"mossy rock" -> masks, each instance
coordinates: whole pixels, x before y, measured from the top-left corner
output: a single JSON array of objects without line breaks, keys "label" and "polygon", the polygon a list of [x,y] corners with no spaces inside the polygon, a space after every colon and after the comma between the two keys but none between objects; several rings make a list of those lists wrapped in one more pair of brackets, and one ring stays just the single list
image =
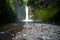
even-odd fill
[{"label": "mossy rock", "polygon": [[7,5],[8,5],[11,10],[11,11],[15,12],[15,9],[13,1],[15,0],[6,0]]},{"label": "mossy rock", "polygon": [[[31,17],[36,19],[36,18],[40,19],[45,20],[51,19],[53,16],[53,15],[57,14],[57,13],[59,10],[58,6],[56,2],[51,2],[53,3],[49,3],[47,7],[40,8],[43,6],[40,6],[36,8],[32,11],[31,10],[31,15],[32,13],[33,17]],[[36,6],[37,6],[37,5],[36,4]]]}]

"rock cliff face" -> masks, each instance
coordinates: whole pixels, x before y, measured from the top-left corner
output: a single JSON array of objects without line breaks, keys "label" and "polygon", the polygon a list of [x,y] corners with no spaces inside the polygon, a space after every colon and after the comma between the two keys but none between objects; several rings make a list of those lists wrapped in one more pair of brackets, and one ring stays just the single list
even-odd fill
[{"label": "rock cliff face", "polygon": [[[46,21],[46,20],[51,22],[51,19],[52,19],[52,23],[54,21],[55,22],[56,21],[56,24],[58,20],[60,22],[59,20],[56,19],[59,19],[60,16],[59,16],[59,13],[58,12],[60,10],[60,6],[59,5],[60,5],[60,1],[59,0],[26,0],[26,1],[23,1],[23,0],[9,0],[9,3],[8,3],[11,9],[14,10],[14,12],[16,13],[15,16],[17,16],[17,17],[14,17],[14,18],[17,18],[15,20],[17,20],[19,21],[25,19],[25,8],[24,8],[24,4],[26,2],[28,3],[26,5],[28,5],[28,6],[30,9],[29,9],[29,17],[30,19],[42,19],[43,21]],[[56,14],[58,15],[56,16]],[[10,18],[13,19],[13,18]],[[58,17],[56,18],[56,17]],[[57,21],[56,20],[57,20]]]},{"label": "rock cliff face", "polygon": [[15,21],[16,16],[15,15],[11,10],[7,4],[6,0],[0,0],[0,24],[3,24],[15,22],[16,20]]},{"label": "rock cliff face", "polygon": [[17,17],[17,19],[18,21],[26,19],[25,18],[25,14],[26,16],[25,10],[25,6],[24,8],[23,4],[19,4],[17,0],[14,0],[14,5]]}]

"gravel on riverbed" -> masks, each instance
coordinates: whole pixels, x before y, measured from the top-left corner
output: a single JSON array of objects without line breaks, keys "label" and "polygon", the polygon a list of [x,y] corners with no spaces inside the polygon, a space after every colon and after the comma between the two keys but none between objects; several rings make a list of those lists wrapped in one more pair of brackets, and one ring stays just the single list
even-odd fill
[{"label": "gravel on riverbed", "polygon": [[21,32],[17,32],[15,37],[11,39],[16,40],[60,40],[60,26],[53,25],[49,24],[37,23],[27,23],[23,26],[24,28]]}]

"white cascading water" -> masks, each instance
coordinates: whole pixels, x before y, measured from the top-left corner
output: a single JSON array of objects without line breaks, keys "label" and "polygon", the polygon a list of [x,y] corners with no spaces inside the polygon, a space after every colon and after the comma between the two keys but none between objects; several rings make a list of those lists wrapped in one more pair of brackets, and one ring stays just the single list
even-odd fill
[{"label": "white cascading water", "polygon": [[24,21],[23,19],[23,22],[33,22],[33,20],[30,20],[28,17],[28,6],[25,6],[26,17]]},{"label": "white cascading water", "polygon": [[29,7],[25,6],[26,18],[27,21],[28,19],[28,8]]}]

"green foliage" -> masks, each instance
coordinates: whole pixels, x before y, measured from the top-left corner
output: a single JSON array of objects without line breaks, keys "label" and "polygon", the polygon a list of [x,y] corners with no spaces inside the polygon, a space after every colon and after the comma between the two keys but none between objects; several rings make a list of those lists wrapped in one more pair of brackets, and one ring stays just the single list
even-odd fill
[{"label": "green foliage", "polygon": [[[13,12],[15,12],[14,1],[15,0],[6,0],[7,4]],[[27,5],[28,1],[29,0],[17,0],[19,4],[22,4]]]},{"label": "green foliage", "polygon": [[41,19],[46,19],[50,18],[56,13],[58,9],[54,8],[50,9],[45,8],[43,9],[37,9],[33,12],[31,13],[36,17],[37,17]]},{"label": "green foliage", "polygon": [[15,0],[6,0],[7,4],[14,13],[15,11],[15,9],[13,1]]},{"label": "green foliage", "polygon": [[27,5],[28,1],[29,0],[23,0],[23,4],[26,5]]},{"label": "green foliage", "polygon": [[33,14],[33,18],[38,18],[44,20],[54,17],[52,16],[57,13],[59,9],[58,8],[56,5],[56,2],[54,2],[49,4],[48,5],[48,6],[43,8],[39,8],[33,9],[35,10],[30,13]]},{"label": "green foliage", "polygon": [[[39,1],[37,3],[37,0],[35,0],[32,2],[27,2],[30,0],[17,0],[19,4],[20,3],[21,4],[22,3],[24,5],[28,5],[29,4],[31,6],[37,7],[34,9],[33,7],[34,11],[29,12],[32,14],[29,14],[34,16],[31,18],[38,18],[43,20],[47,19],[52,18],[53,15],[57,13],[59,9],[58,8],[56,2],[56,0],[50,3],[49,2],[47,7],[44,7],[44,2],[43,5],[41,5],[38,3]],[[16,11],[14,5],[13,1],[15,0],[6,0],[7,2],[7,3],[13,12],[15,12]],[[32,5],[32,3],[33,3],[33,4]]]},{"label": "green foliage", "polygon": [[20,3],[21,4],[22,3],[21,0],[17,0],[19,4]]}]

